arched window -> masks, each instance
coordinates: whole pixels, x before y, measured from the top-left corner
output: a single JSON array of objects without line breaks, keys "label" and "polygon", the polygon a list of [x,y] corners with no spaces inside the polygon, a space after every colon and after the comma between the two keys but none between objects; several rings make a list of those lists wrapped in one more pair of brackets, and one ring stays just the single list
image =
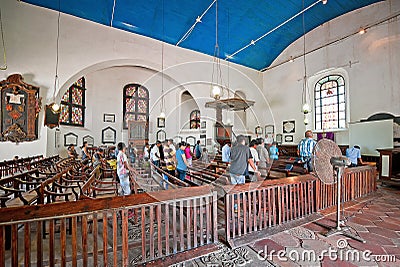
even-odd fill
[{"label": "arched window", "polygon": [[316,83],[315,88],[315,93],[314,97],[315,101],[314,105],[315,109],[315,130],[324,130],[341,129],[346,127],[346,105],[345,86],[345,82],[343,77],[339,75],[330,75],[321,79]]},{"label": "arched window", "polygon": [[[123,92],[123,104],[124,102],[123,109],[124,121],[123,125],[124,129],[128,129],[128,121],[132,120],[133,121],[144,121],[148,122],[149,118],[149,94],[148,90],[144,87],[138,84],[129,84],[124,87]],[[148,123],[146,129],[146,136],[148,136]]]},{"label": "arched window", "polygon": [[86,78],[82,77],[72,85],[68,89],[63,96],[61,100],[61,105],[60,124],[84,127],[85,115],[85,90],[86,92],[85,83],[85,79]]},{"label": "arched window", "polygon": [[200,127],[200,111],[198,110],[193,110],[190,114],[190,129],[199,129]]}]

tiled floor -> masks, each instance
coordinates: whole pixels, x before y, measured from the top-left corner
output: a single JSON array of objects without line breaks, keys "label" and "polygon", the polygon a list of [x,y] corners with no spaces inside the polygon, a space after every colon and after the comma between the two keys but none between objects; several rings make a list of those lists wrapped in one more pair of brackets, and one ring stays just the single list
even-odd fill
[{"label": "tiled floor", "polygon": [[317,222],[313,222],[270,236],[246,246],[232,250],[221,244],[221,248],[218,252],[209,254],[188,262],[177,264],[181,266],[321,266],[325,267],[332,266],[338,267],[351,266],[400,266],[400,189],[383,187],[372,195],[356,202],[346,208],[344,214],[347,219],[345,223],[349,228],[350,232],[362,238],[367,242],[363,243],[339,234],[327,237],[323,235],[328,230],[317,223],[334,226],[336,222],[336,214],[334,208],[324,212],[325,216]]}]

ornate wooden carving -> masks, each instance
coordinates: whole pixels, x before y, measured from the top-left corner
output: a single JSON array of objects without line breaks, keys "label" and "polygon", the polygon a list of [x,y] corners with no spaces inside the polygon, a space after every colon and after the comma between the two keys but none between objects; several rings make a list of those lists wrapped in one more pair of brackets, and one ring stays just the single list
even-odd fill
[{"label": "ornate wooden carving", "polygon": [[148,142],[147,122],[145,121],[129,121],[128,124],[128,141],[130,145],[136,147],[137,150],[139,154],[143,153],[143,148],[146,142]]},{"label": "ornate wooden carving", "polygon": [[19,74],[12,74],[7,79],[0,82],[1,100],[0,140],[3,141],[19,142],[36,140],[38,137],[38,115],[41,109],[41,97],[39,97],[39,87],[28,84],[23,81],[23,77]]}]

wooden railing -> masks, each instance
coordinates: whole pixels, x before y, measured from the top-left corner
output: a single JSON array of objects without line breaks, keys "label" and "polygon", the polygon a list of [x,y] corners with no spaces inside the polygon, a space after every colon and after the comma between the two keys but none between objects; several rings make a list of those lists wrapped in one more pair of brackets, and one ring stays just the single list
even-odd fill
[{"label": "wooden railing", "polygon": [[316,212],[316,208],[314,195],[316,178],[310,175],[302,176],[277,180],[269,180],[241,185],[233,186],[225,186],[226,194],[225,199],[226,241],[233,246],[232,240],[261,230],[280,225],[283,223],[298,219]]},{"label": "wooden railing", "polygon": [[[187,188],[126,196],[107,198],[82,200],[72,203],[58,203],[34,206],[26,206],[18,208],[5,208],[0,210],[0,266],[14,266],[35,264],[39,266],[59,264],[64,267],[68,264],[84,266],[126,266],[151,262],[156,265],[173,254],[186,251],[197,251],[200,247],[213,244],[217,241],[217,196],[208,185],[194,188]],[[11,231],[10,250],[6,250],[5,231]],[[129,218],[132,214],[140,219],[136,225]],[[48,238],[42,239],[43,231],[48,232]]]},{"label": "wooden railing", "polygon": [[[308,216],[314,217],[319,211],[330,207],[336,205],[336,184],[323,184],[319,179],[309,173],[308,175],[266,181],[233,186],[223,186],[226,192],[225,199],[225,233],[226,241],[233,247],[249,243],[253,241],[258,237],[265,237],[265,231]],[[376,179],[375,168],[368,166],[350,168],[345,170],[342,181],[342,200],[346,202],[368,195],[376,190]]]},{"label": "wooden railing", "polygon": [[[343,177],[341,180],[342,200],[345,202],[351,201],[355,199],[366,195],[376,190],[376,171],[374,167],[366,166],[359,166],[361,167],[347,168],[345,169]],[[319,180],[317,180],[316,189],[317,187],[316,194],[317,209],[322,210],[336,205],[337,199],[336,184],[324,184]]]}]

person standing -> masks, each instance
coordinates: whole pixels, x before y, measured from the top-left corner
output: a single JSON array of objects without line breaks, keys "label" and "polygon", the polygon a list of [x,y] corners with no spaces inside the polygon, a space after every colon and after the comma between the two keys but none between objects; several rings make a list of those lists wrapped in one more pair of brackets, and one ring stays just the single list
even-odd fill
[{"label": "person standing", "polygon": [[363,164],[362,158],[361,157],[360,146],[356,145],[355,145],[351,148],[347,148],[346,151],[346,157],[348,157],[351,162],[350,168],[351,167],[355,167],[359,164],[357,163]]},{"label": "person standing", "polygon": [[117,173],[122,191],[123,196],[124,195],[129,195],[131,194],[131,190],[129,178],[129,173],[130,165],[129,165],[126,153],[126,146],[123,142],[119,142],[117,146],[119,152],[117,158]]},{"label": "person standing", "polygon": [[304,168],[308,170],[310,173],[313,169],[312,164],[312,160],[313,150],[316,143],[316,142],[313,138],[313,134],[311,130],[307,130],[305,133],[305,138],[301,140],[299,144],[298,143],[297,153],[300,158],[300,162],[304,163]]},{"label": "person standing", "polygon": [[146,141],[144,148],[143,149],[143,157],[145,161],[148,161],[150,156],[149,149],[149,145]]},{"label": "person standing", "polygon": [[275,142],[273,142],[269,150],[270,150],[270,159],[274,160],[278,160],[279,154],[279,150],[277,146],[277,143]]},{"label": "person standing", "polygon": [[160,156],[159,147],[161,146],[161,142],[159,141],[157,141],[155,145],[152,148],[150,152],[151,160],[156,167],[160,167]]},{"label": "person standing", "polygon": [[265,179],[268,175],[268,169],[269,171],[268,164],[270,163],[269,160],[269,156],[268,151],[265,147],[265,143],[263,138],[259,138],[258,141],[258,145],[256,149],[258,153],[259,160],[258,169],[260,172],[261,178]]},{"label": "person standing", "polygon": [[192,157],[193,155],[190,148],[190,144],[188,143],[186,143],[185,154],[188,165],[188,166],[192,166]]},{"label": "person standing", "polygon": [[68,155],[68,156],[75,159],[78,158],[78,153],[77,153],[73,144],[69,144],[68,149],[67,147]]},{"label": "person standing", "polygon": [[101,167],[101,165],[104,160],[104,152],[103,148],[99,148],[97,149],[99,150],[94,153],[92,159],[94,169],[95,168],[100,165]]},{"label": "person standing", "polygon": [[202,163],[208,164],[209,162],[210,164],[210,161],[208,153],[207,148],[203,148],[203,151],[201,155],[201,159]]},{"label": "person standing", "polygon": [[200,158],[202,154],[202,149],[200,144],[200,140],[198,140],[195,146],[194,151],[195,156],[197,159],[201,159]]},{"label": "person standing", "polygon": [[185,142],[182,142],[178,144],[179,149],[176,152],[177,168],[176,168],[178,176],[179,179],[183,181],[184,180],[185,180],[188,164],[186,157],[185,149],[187,147]]},{"label": "person standing", "polygon": [[245,145],[246,138],[242,135],[237,136],[237,145],[231,148],[230,159],[231,165],[229,169],[230,176],[231,180],[231,184],[245,184],[245,177],[248,173],[248,163],[255,171],[256,167],[254,164],[250,149],[249,147]]},{"label": "person standing", "polygon": [[127,150],[130,161],[130,163],[134,164],[136,160],[136,153],[137,155],[136,149],[131,143],[130,145],[129,143],[128,148]]},{"label": "person standing", "polygon": [[258,143],[257,141],[253,139],[250,143],[250,146],[249,144],[251,154],[255,168],[254,169],[250,163],[248,163],[248,171],[249,175],[248,176],[250,181],[253,182],[257,181],[258,179],[257,170],[258,172],[257,166],[259,162],[259,158],[258,153],[256,149]]},{"label": "person standing", "polygon": [[[175,152],[176,154],[175,149],[172,149],[171,146],[169,139],[168,141],[164,146],[164,151],[163,149],[164,155],[164,160],[166,165],[167,171],[170,175],[175,176]],[[173,145],[172,146],[173,148]]]},{"label": "person standing", "polygon": [[90,157],[88,150],[88,143],[85,141],[84,140],[82,147],[82,160],[84,160]]},{"label": "person standing", "polygon": [[173,139],[168,139],[167,144],[173,151],[174,154],[176,154],[176,149],[174,144],[173,143]]},{"label": "person standing", "polygon": [[231,146],[231,142],[229,140],[222,148],[222,162],[229,163],[230,161]]}]

